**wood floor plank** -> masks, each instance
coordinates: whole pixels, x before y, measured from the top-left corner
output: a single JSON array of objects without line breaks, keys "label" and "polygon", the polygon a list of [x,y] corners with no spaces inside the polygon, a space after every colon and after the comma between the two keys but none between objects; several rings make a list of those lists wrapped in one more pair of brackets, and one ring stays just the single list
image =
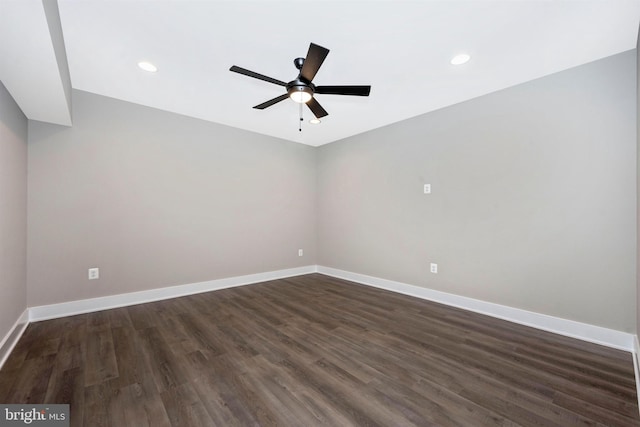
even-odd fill
[{"label": "wood floor plank", "polygon": [[317,274],[313,274],[30,324],[0,372],[0,403],[70,403],[72,426],[201,426],[364,425],[475,426],[640,426],[632,354],[426,301]]},{"label": "wood floor plank", "polygon": [[[102,427],[124,425],[124,406],[116,406],[112,403],[123,403],[119,396],[121,390],[108,381],[95,384],[84,387],[83,426],[89,426]],[[73,419],[78,414],[72,413],[71,418]]]},{"label": "wood floor plank", "polygon": [[164,340],[161,333],[154,327],[138,330],[137,335],[142,344],[139,348],[145,357],[156,385],[157,391],[161,393],[167,390],[183,384],[188,381],[188,377],[183,366],[173,353],[171,349]]},{"label": "wood floor plank", "polygon": [[262,411],[261,401],[253,401],[250,393],[245,393],[243,389],[238,387],[238,378],[242,373],[234,372],[232,363],[228,361],[228,355],[216,355],[206,359],[210,369],[208,374],[204,374],[194,381],[194,386],[210,417],[216,423],[213,425],[235,425],[242,426],[259,425],[258,418],[255,414]]},{"label": "wood floor plank", "polygon": [[85,357],[84,361],[85,385],[89,386],[102,383],[118,376],[117,361],[115,354],[111,328],[106,323],[97,323],[96,325],[89,328],[83,344]]},{"label": "wood floor plank", "polygon": [[121,388],[123,399],[123,416],[126,425],[130,426],[149,427],[169,427],[171,423],[168,416],[163,402],[159,394],[146,391],[139,383],[134,383]]},{"label": "wood floor plank", "polygon": [[28,403],[37,404],[43,402],[46,392],[48,388],[55,361],[55,353],[44,357],[25,359],[20,370],[12,373],[15,379],[8,393],[5,394],[5,399],[3,403]]},{"label": "wood floor plank", "polygon": [[83,425],[84,395],[84,374],[82,368],[75,367],[62,372],[60,378],[51,381],[43,402],[52,402],[70,405],[70,426],[79,426]]},{"label": "wood floor plank", "polygon": [[176,427],[184,426],[205,427],[213,425],[210,417],[198,395],[194,390],[191,384],[185,383],[174,387],[168,388],[160,394],[169,419],[171,426]]}]

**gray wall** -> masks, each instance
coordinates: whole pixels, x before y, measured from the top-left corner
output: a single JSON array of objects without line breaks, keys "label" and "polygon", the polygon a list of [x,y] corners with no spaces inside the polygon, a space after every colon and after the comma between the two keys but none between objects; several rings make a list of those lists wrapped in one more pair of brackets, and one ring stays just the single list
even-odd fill
[{"label": "gray wall", "polygon": [[[29,241],[28,264],[29,306],[34,306],[315,264],[348,270],[629,332],[636,332],[636,153],[636,52],[631,51],[318,148],[317,149],[82,92],[73,92],[74,127],[68,128],[34,122],[29,123]],[[101,280],[87,281],[86,269],[95,266],[101,267]],[[12,303],[11,324],[26,304]],[[439,263],[439,275],[429,274],[429,262]],[[433,184],[433,194],[422,195],[423,183]],[[24,196],[23,183],[6,187]],[[296,257],[298,247],[306,250],[303,258]]]},{"label": "gray wall", "polygon": [[27,225],[27,119],[0,81],[0,341],[4,338],[19,317],[27,307],[27,269],[26,265]]},{"label": "gray wall", "polygon": [[[636,331],[636,55],[634,50],[324,146],[318,149],[318,264],[392,280],[628,332]],[[439,263],[439,274],[429,274],[429,262]],[[424,183],[432,184],[432,195],[423,194]]]},{"label": "gray wall", "polygon": [[[637,228],[636,263],[637,276],[636,281],[636,320],[637,324],[636,330],[636,334],[640,334],[640,249],[640,167],[640,73],[636,72],[636,118],[637,160],[636,164],[637,186],[637,206],[636,210],[637,222]],[[640,47],[640,32],[639,30],[638,40],[636,48],[636,70],[640,72],[640,56],[637,51]]]},{"label": "gray wall", "polygon": [[[315,187],[315,151],[310,147],[83,92],[73,91],[74,127],[68,128],[36,122],[29,122],[28,303],[34,306],[136,291],[315,264],[316,224]],[[100,280],[86,280],[89,267],[100,267]],[[304,248],[305,257],[298,257],[298,248]]]}]

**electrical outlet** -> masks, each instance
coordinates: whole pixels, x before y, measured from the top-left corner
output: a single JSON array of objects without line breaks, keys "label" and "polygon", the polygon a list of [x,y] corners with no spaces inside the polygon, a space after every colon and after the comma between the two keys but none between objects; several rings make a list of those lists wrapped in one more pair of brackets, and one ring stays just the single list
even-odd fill
[{"label": "electrical outlet", "polygon": [[299,249],[298,252],[298,256],[301,257],[303,256],[303,249]]},{"label": "electrical outlet", "polygon": [[88,279],[90,280],[94,280],[99,279],[99,268],[89,268],[88,271]]},{"label": "electrical outlet", "polygon": [[431,184],[424,184],[423,190],[424,192],[424,194],[430,194],[431,192]]},{"label": "electrical outlet", "polygon": [[438,265],[435,263],[431,263],[430,266],[430,272],[436,274],[438,273]]}]

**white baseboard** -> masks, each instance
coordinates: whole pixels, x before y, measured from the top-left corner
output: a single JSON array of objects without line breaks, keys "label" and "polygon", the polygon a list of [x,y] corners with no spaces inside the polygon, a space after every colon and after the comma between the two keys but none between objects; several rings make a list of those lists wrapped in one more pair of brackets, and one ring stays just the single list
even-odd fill
[{"label": "white baseboard", "polygon": [[29,310],[29,321],[39,321],[92,312],[150,302],[240,286],[289,277],[313,273],[317,271],[316,265],[311,265],[297,268],[219,279],[202,282],[129,293],[95,298],[48,305],[32,307]]},{"label": "white baseboard", "polygon": [[[28,321],[38,321],[104,310],[223,289],[318,272],[319,273],[391,291],[456,307],[570,337],[630,352],[637,358],[640,353],[637,336],[632,334],[588,324],[546,315],[407,284],[323,266],[310,265],[302,267],[234,277],[117,295],[68,302],[29,308],[20,318],[28,317]],[[12,349],[15,344],[5,345],[12,333],[10,332],[0,345],[0,360],[4,361],[8,354],[7,348]],[[27,324],[26,320],[19,320],[13,328],[22,327],[19,337]]]},{"label": "white baseboard", "polygon": [[12,327],[0,342],[0,369],[1,369],[20,338],[24,332],[29,323],[29,312],[27,308],[24,311],[16,321]]},{"label": "white baseboard", "polygon": [[637,340],[633,334],[628,333],[524,310],[456,295],[421,287],[332,268],[318,265],[317,271],[319,273],[407,295],[416,297],[475,312],[562,335],[630,352],[635,352]]}]

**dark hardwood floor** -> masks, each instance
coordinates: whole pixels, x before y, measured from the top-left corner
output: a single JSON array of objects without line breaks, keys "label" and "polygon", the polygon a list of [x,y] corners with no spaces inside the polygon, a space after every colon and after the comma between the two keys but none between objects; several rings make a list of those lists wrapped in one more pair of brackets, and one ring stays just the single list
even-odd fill
[{"label": "dark hardwood floor", "polygon": [[457,309],[316,274],[30,324],[0,373],[0,403],[70,403],[72,426],[196,426],[267,425],[311,426],[315,425],[446,426],[640,426],[631,354],[563,337]]}]

